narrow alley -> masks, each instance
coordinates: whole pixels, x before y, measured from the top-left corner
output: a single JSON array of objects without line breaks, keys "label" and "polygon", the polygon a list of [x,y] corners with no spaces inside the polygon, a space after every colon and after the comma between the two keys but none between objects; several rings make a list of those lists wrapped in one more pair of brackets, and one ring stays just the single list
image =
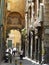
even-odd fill
[{"label": "narrow alley", "polygon": [[[0,65],[45,65],[43,64],[49,65],[49,0],[0,0]],[[15,55],[15,51],[17,53],[18,51],[18,54]],[[23,60],[22,58],[23,56]]]}]

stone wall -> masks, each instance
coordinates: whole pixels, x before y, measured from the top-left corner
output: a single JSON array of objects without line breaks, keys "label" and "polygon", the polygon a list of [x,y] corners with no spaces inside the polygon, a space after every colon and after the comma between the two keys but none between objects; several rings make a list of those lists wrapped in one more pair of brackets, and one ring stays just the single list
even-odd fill
[{"label": "stone wall", "polygon": [[45,47],[49,46],[49,0],[44,0],[44,27],[45,34],[44,37],[45,35],[44,40],[46,44],[45,46],[47,46]]},{"label": "stone wall", "polygon": [[45,58],[45,63],[49,63],[49,0],[44,0],[44,41],[45,49],[45,53],[44,60]]}]

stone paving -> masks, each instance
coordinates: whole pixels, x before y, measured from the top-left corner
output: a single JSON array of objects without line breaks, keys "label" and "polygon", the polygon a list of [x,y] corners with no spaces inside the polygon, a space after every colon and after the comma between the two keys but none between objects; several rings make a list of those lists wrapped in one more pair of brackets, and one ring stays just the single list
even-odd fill
[{"label": "stone paving", "polygon": [[[9,61],[8,63],[2,62],[0,65],[42,65],[44,64],[37,64],[30,61],[26,59],[20,60],[20,58],[18,57],[14,57],[11,64]],[[16,64],[15,64],[15,60],[17,60]],[[19,63],[22,62],[22,64]]]}]

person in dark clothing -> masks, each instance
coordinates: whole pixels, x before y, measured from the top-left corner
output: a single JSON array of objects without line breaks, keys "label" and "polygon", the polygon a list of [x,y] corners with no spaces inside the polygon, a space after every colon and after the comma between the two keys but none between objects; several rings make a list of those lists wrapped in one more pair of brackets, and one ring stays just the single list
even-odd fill
[{"label": "person in dark clothing", "polygon": [[23,57],[23,50],[21,50],[20,53],[20,58],[22,61]]},{"label": "person in dark clothing", "polygon": [[9,58],[11,64],[12,62],[12,58],[11,49],[9,49]]},{"label": "person in dark clothing", "polygon": [[15,51],[13,51],[14,57],[15,55]]}]

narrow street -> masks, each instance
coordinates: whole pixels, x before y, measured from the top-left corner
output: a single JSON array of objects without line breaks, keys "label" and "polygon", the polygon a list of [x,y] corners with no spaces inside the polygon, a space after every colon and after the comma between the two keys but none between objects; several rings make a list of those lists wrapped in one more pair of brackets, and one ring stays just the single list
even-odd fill
[{"label": "narrow street", "polygon": [[[26,60],[23,60],[22,63],[22,65],[34,65],[34,64]],[[0,65],[15,65],[14,61],[13,63],[3,63]],[[17,65],[20,65],[20,60],[18,60],[17,63]]]},{"label": "narrow street", "polygon": [[[30,58],[24,57],[23,56],[23,60],[20,60],[20,57],[17,55],[14,56],[16,57],[12,57],[12,63],[9,62],[11,61],[5,62],[4,61],[0,63],[2,64],[0,65],[41,65],[33,62],[30,62],[32,61],[28,59]],[[16,62],[15,63],[15,61],[16,61]]]},{"label": "narrow street", "polygon": [[[0,65],[47,65],[47,64],[49,65],[49,0],[0,0]],[[18,54],[15,55],[15,51],[17,53],[18,51]],[[23,60],[19,60],[22,59],[23,56]]]},{"label": "narrow street", "polygon": [[[34,63],[26,59],[21,60],[17,58],[16,59],[17,59],[17,63],[15,64],[14,60],[15,61],[15,58],[12,62],[11,64],[10,62],[8,63],[2,62],[1,65],[39,65],[39,64]],[[19,63],[22,62],[22,64]]]}]

